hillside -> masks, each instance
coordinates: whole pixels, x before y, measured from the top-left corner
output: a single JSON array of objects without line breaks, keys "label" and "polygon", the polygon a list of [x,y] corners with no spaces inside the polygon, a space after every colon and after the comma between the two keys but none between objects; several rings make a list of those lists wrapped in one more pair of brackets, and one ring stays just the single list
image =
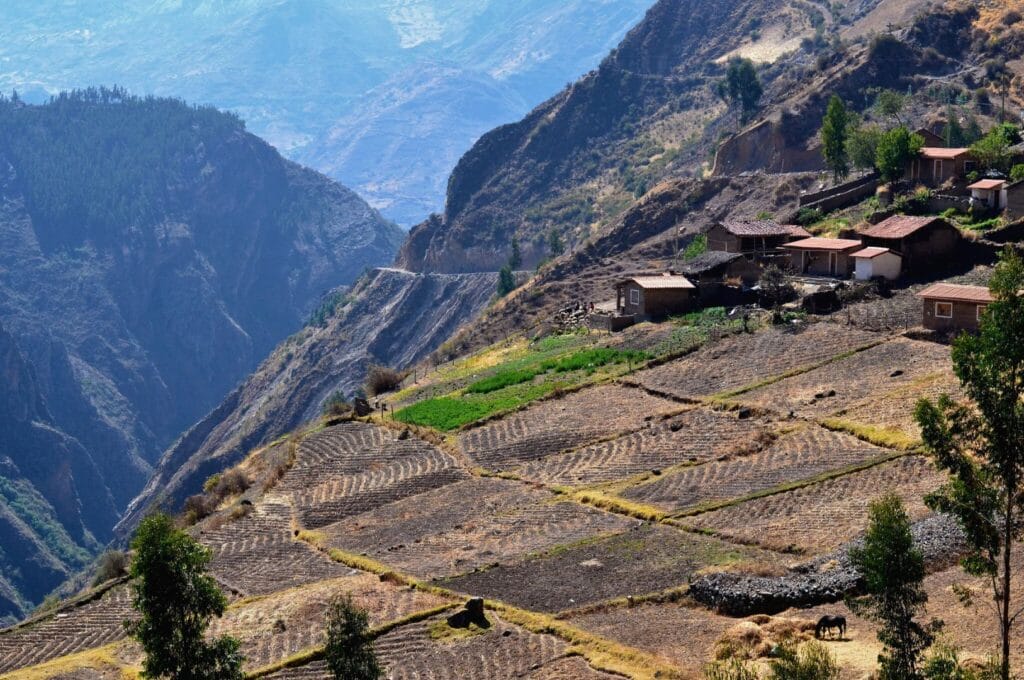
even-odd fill
[{"label": "hillside", "polygon": [[[11,357],[18,356],[27,368],[24,423],[44,427],[30,436],[5,429],[0,433],[0,451],[20,469],[10,479],[30,479],[40,515],[55,515],[75,549],[90,551],[109,540],[116,518],[143,486],[161,450],[223,398],[278,342],[302,326],[326,290],[354,282],[364,268],[389,261],[402,234],[346,188],[281,158],[271,147],[246,132],[238,118],[209,109],[196,109],[174,100],[134,99],[117,90],[69,94],[41,107],[0,100],[0,316]],[[2,574],[18,571],[30,587],[24,602],[34,602],[63,580],[11,557],[21,551],[5,545]],[[43,479],[25,462],[35,457],[38,461],[68,459],[69,465],[54,465],[56,478]],[[0,610],[0,617],[25,614],[25,608]],[[40,432],[62,443],[48,445]]]},{"label": "hillside", "polygon": [[180,97],[238,112],[255,132],[293,160],[314,167],[356,190],[388,217],[407,227],[442,209],[446,178],[459,158],[479,136],[498,125],[518,119],[565,84],[595,66],[641,16],[654,0],[473,0],[374,0],[355,3],[312,0],[232,0],[228,2],[92,2],[85,6],[48,0],[34,3],[3,3],[0,13],[0,92],[16,89],[32,102],[64,89],[114,82],[140,93]]}]

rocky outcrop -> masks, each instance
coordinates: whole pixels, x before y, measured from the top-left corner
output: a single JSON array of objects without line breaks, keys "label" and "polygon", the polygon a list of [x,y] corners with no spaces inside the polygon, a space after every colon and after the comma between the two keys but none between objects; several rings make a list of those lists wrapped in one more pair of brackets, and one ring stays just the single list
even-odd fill
[{"label": "rocky outcrop", "polygon": [[283,343],[248,380],[166,451],[144,491],[133,502],[117,531],[126,536],[147,511],[162,504],[174,508],[189,495],[200,489],[206,477],[238,462],[249,451],[280,436],[319,416],[324,402],[337,391],[350,395],[361,386],[369,364],[379,363],[398,368],[409,366],[434,350],[466,322],[478,316],[493,298],[498,280],[496,274],[417,274],[395,269],[377,269],[359,283],[324,327],[308,327]]}]

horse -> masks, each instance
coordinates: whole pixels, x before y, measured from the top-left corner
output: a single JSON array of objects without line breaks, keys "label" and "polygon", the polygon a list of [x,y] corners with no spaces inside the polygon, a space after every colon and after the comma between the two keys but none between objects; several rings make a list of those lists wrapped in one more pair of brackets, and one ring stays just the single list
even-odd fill
[{"label": "horse", "polygon": [[815,637],[820,639],[823,633],[828,632],[830,635],[832,630],[838,630],[840,639],[846,635],[847,622],[844,616],[823,616],[817,623],[815,631]]}]

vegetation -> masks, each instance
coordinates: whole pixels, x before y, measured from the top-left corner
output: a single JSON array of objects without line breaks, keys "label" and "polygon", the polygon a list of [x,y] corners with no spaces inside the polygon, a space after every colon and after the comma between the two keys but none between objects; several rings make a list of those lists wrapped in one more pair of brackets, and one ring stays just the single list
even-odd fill
[{"label": "vegetation", "polygon": [[708,246],[707,236],[704,233],[697,236],[688,244],[683,253],[683,258],[688,261],[694,259],[707,252]]},{"label": "vegetation", "polygon": [[882,134],[878,141],[875,166],[884,181],[889,182],[897,180],[901,178],[909,161],[919,154],[924,145],[924,140],[921,136],[910,132],[905,126],[900,126]]},{"label": "vegetation", "polygon": [[377,365],[373,365],[368,370],[365,388],[366,394],[372,397],[388,393],[394,391],[400,387],[407,374],[388,367]]},{"label": "vegetation", "polygon": [[902,118],[902,113],[906,107],[908,100],[907,96],[891,89],[883,89],[877,92],[876,97],[873,107],[875,111],[879,116],[892,119],[896,127],[906,127]]},{"label": "vegetation", "polygon": [[977,157],[979,163],[985,168],[1007,172],[1011,171],[1011,158],[1010,147],[1022,141],[1019,128],[1011,124],[1002,124],[996,126],[987,134],[971,146],[972,153]]},{"label": "vegetation", "polygon": [[511,370],[504,371],[474,383],[467,388],[467,393],[480,394],[487,394],[511,386],[533,381],[539,373],[535,370]]},{"label": "vegetation", "polygon": [[344,292],[340,290],[336,290],[327,294],[316,309],[312,313],[306,326],[317,327],[325,327],[328,321],[336,315],[338,310],[347,303],[347,298]]},{"label": "vegetation", "polygon": [[328,667],[335,678],[339,680],[378,680],[383,674],[373,648],[367,613],[355,607],[350,595],[336,598],[330,603],[327,615],[327,639],[325,647],[325,656]]},{"label": "vegetation", "polygon": [[852,610],[879,623],[878,637],[885,647],[879,658],[881,669],[880,677],[884,680],[910,680],[920,677],[919,666],[923,653],[932,644],[935,625],[922,626],[915,619],[928,599],[922,584],[925,575],[924,556],[914,545],[909,518],[899,497],[891,493],[872,503],[869,513],[869,524],[862,547],[850,550],[851,560],[862,576],[867,595],[851,601]]},{"label": "vegetation", "polygon": [[925,499],[930,508],[954,516],[966,534],[971,550],[962,563],[968,573],[990,579],[1001,638],[1000,675],[1005,680],[1010,678],[1010,642],[1013,627],[1022,610],[1013,610],[1011,549],[1024,530],[1024,395],[1024,299],[1019,293],[1024,287],[1024,261],[1010,248],[1002,256],[989,285],[996,300],[985,310],[978,335],[964,334],[954,342],[952,354],[954,370],[973,406],[960,405],[944,394],[936,403],[922,399],[914,413],[927,447],[933,454],[939,468],[950,473],[951,481]]},{"label": "vegetation", "polygon": [[555,258],[563,254],[565,250],[565,244],[558,230],[554,228],[549,231],[548,244],[550,257]]},{"label": "vegetation", "polygon": [[158,514],[147,518],[141,524],[132,545],[134,556],[130,571],[132,577],[133,605],[142,617],[137,621],[125,624],[129,634],[139,642],[144,652],[143,677],[177,680],[241,680],[242,675],[238,641],[226,636],[209,640],[205,635],[211,619],[224,613],[228,602],[206,570],[211,557],[210,552],[184,532],[176,529],[168,515]]},{"label": "vegetation", "polygon": [[851,117],[842,99],[837,95],[832,95],[821,129],[821,134],[823,145],[823,153],[827,166],[833,171],[833,175],[836,182],[849,175],[850,167],[848,144],[851,121]]},{"label": "vegetation", "polygon": [[884,132],[881,128],[875,125],[859,126],[850,132],[847,142],[847,151],[849,160],[853,167],[861,169],[871,169],[875,168],[879,145]]},{"label": "vegetation", "polygon": [[339,391],[334,391],[327,399],[324,403],[322,409],[323,415],[328,416],[339,417],[344,416],[352,412],[352,407],[343,393]]},{"label": "vegetation", "polygon": [[1018,182],[1024,180],[1024,164],[1019,164],[1013,166],[1010,173],[1010,178],[1012,182]]},{"label": "vegetation", "polygon": [[763,94],[763,88],[754,63],[749,59],[735,57],[729,60],[725,79],[719,83],[718,90],[719,95],[733,106],[738,112],[741,125],[749,122],[757,111]]},{"label": "vegetation", "polygon": [[769,680],[838,680],[840,673],[840,668],[833,654],[823,644],[812,640],[798,649],[792,644],[784,644],[780,646],[777,658],[769,662]]},{"label": "vegetation", "polygon": [[782,305],[793,294],[793,288],[789,278],[781,268],[774,264],[770,264],[763,270],[760,281],[761,292],[765,301],[773,311],[776,323],[781,320],[780,309]]},{"label": "vegetation", "polygon": [[517,236],[513,235],[511,242],[511,251],[508,262],[508,267],[514,271],[520,269],[522,265],[522,257],[520,244]]},{"label": "vegetation", "polygon": [[515,279],[511,266],[506,265],[499,270],[499,275],[497,287],[497,294],[499,298],[505,297],[515,290],[516,286]]},{"label": "vegetation", "polygon": [[128,573],[130,565],[130,559],[126,552],[118,550],[109,550],[100,555],[96,564],[96,570],[93,579],[93,585],[96,586],[109,581],[120,578]]}]

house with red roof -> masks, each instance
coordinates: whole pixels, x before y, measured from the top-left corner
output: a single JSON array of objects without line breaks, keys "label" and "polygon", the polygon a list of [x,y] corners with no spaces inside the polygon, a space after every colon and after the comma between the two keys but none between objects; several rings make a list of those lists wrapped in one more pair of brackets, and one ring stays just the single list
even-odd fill
[{"label": "house with red roof", "polygon": [[969,148],[948,148],[928,146],[921,149],[917,157],[910,161],[905,171],[905,178],[911,181],[934,187],[939,186],[950,180],[963,180],[969,173],[978,169],[977,160]]},{"label": "house with red roof", "polygon": [[902,257],[888,248],[876,247],[867,247],[853,253],[851,257],[855,260],[855,279],[861,281],[869,281],[875,279],[882,279],[894,281],[899,279],[902,271]]},{"label": "house with red roof", "polygon": [[967,186],[971,193],[972,198],[977,203],[994,210],[998,210],[1005,207],[1004,196],[1008,181],[1000,179],[984,179]]},{"label": "house with red roof", "polygon": [[619,316],[634,316],[637,320],[667,316],[692,311],[698,304],[697,287],[684,276],[672,273],[659,275],[641,275],[628,278],[619,282],[616,287],[616,309]]},{"label": "house with red roof", "polygon": [[887,248],[902,257],[902,266],[905,271],[920,271],[940,265],[952,258],[956,250],[962,244],[962,236],[956,227],[944,219],[935,217],[896,215],[859,233],[865,247]]},{"label": "house with red roof", "polygon": [[790,242],[783,247],[791,253],[790,260],[791,268],[799,274],[848,278],[853,274],[855,264],[852,254],[864,247],[861,240],[815,237]]},{"label": "house with red roof", "polygon": [[919,293],[918,297],[923,301],[923,316],[925,329],[941,331],[974,331],[978,329],[985,308],[995,300],[987,287],[940,283],[931,286]]}]

